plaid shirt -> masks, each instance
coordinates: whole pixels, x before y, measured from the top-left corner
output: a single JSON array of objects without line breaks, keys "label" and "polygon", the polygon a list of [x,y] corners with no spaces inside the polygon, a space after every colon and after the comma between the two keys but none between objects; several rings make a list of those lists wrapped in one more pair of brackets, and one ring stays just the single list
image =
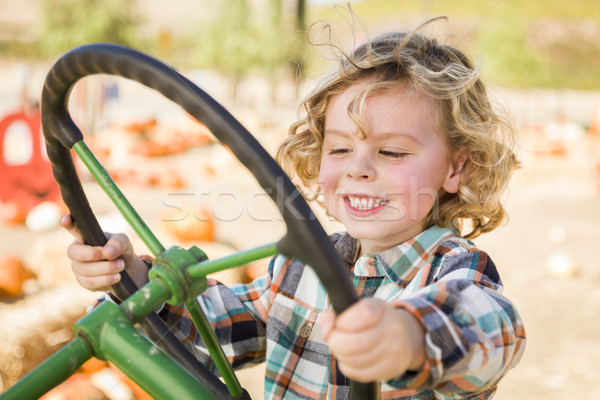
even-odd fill
[{"label": "plaid shirt", "polygon": [[[381,383],[381,399],[487,399],[493,394],[500,378],[519,361],[524,350],[525,334],[521,319],[512,303],[501,295],[501,281],[495,266],[488,256],[467,240],[459,237],[456,231],[433,226],[407,242],[375,255],[365,255],[356,260],[356,240],[345,234],[333,235],[334,244],[343,261],[347,262],[349,274],[360,296],[379,298],[413,313],[425,327],[426,363],[421,371],[406,373],[390,381]],[[349,391],[348,381],[337,368],[336,361],[321,338],[319,319],[322,311],[329,308],[328,296],[313,270],[299,261],[276,255],[271,262],[267,275],[247,285],[226,286],[210,280],[209,287],[199,300],[234,368],[265,361],[265,399],[346,399]],[[183,342],[216,373],[215,369],[184,308],[168,306],[160,313]]]}]

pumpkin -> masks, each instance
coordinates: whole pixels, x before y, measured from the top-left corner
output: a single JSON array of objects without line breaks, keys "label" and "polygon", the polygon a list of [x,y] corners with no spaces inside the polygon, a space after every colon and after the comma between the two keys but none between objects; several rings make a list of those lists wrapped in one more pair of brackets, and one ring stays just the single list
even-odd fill
[{"label": "pumpkin", "polygon": [[138,173],[133,169],[122,169],[116,170],[111,172],[110,175],[114,182],[118,184],[128,185],[133,183],[137,183],[139,179]]},{"label": "pumpkin", "polygon": [[155,184],[160,187],[164,189],[180,189],[186,187],[187,183],[182,175],[178,170],[171,168],[165,168],[160,171],[157,175]]},{"label": "pumpkin", "polygon": [[600,134],[600,105],[598,105],[595,109],[593,113],[590,121],[590,125],[588,131],[589,134],[595,136],[599,136]]},{"label": "pumpkin", "polygon": [[211,165],[206,165],[203,170],[204,175],[208,177],[215,177],[217,174],[216,169]]},{"label": "pumpkin", "polygon": [[156,118],[151,118],[144,121],[132,122],[124,126],[125,131],[134,134],[146,134],[152,132],[156,129],[158,124]]},{"label": "pumpkin", "polygon": [[204,209],[199,209],[194,213],[183,216],[181,210],[177,210],[164,213],[161,217],[161,223],[165,230],[181,241],[187,242],[208,241],[213,241],[215,228],[214,223],[214,218],[211,213]]},{"label": "pumpkin", "polygon": [[130,378],[126,375],[113,364],[112,363],[108,363],[111,369],[114,373],[120,382],[122,382],[132,391],[134,395],[137,400],[153,400],[153,398],[142,388]]},{"label": "pumpkin", "polygon": [[258,278],[262,277],[267,274],[270,261],[269,259],[264,259],[248,265],[245,269],[246,275],[246,283],[251,282]]},{"label": "pumpkin", "polygon": [[32,272],[27,269],[20,258],[11,254],[5,254],[0,257],[0,296],[17,297],[23,294],[23,286],[24,282],[34,277]]},{"label": "pumpkin", "polygon": [[12,201],[0,203],[0,218],[3,224],[7,226],[14,226],[22,224],[26,221],[27,213],[26,207],[21,203]]},{"label": "pumpkin", "polygon": [[52,390],[41,397],[40,400],[96,400],[105,399],[106,397],[105,393],[93,385],[88,375],[80,373],[76,373]]},{"label": "pumpkin", "polygon": [[59,203],[52,201],[45,201],[40,203],[28,212],[25,223],[27,227],[30,230],[34,232],[47,231],[59,226],[60,217],[66,213]]},{"label": "pumpkin", "polygon": [[559,278],[572,278],[577,277],[580,273],[580,268],[579,266],[571,255],[564,252],[557,251],[553,253],[548,257],[547,266],[548,272],[552,275]]},{"label": "pumpkin", "polygon": [[80,367],[79,371],[86,374],[91,374],[99,371],[103,369],[108,367],[108,363],[95,357],[92,357],[87,361]]},{"label": "pumpkin", "polygon": [[186,151],[189,146],[188,145],[185,140],[181,137],[175,136],[167,143],[165,143],[166,149],[169,155],[170,154],[178,154],[183,152]]},{"label": "pumpkin", "polygon": [[169,150],[168,145],[154,140],[144,140],[138,142],[132,147],[131,152],[134,154],[141,155],[148,158],[153,157],[157,157],[164,156],[169,154]]},{"label": "pumpkin", "polygon": [[566,156],[567,152],[567,149],[565,144],[561,142],[554,142],[550,144],[550,155],[553,156],[558,157],[562,157]]},{"label": "pumpkin", "polygon": [[185,139],[188,144],[189,147],[198,147],[206,145],[210,143],[211,143],[212,139],[209,135],[201,132],[199,133],[194,133],[187,135]]}]

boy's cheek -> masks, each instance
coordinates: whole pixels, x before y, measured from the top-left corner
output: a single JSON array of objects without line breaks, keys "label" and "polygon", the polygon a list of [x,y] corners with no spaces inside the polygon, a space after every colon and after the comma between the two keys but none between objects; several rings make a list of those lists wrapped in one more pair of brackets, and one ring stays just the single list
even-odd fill
[{"label": "boy's cheek", "polygon": [[320,183],[321,192],[320,197],[324,204],[329,215],[337,219],[341,218],[340,214],[340,210],[342,207],[341,203],[338,202],[338,198],[336,196],[336,189],[335,185],[328,184],[326,183]]},{"label": "boy's cheek", "polygon": [[335,188],[330,185],[325,184],[321,184],[321,189],[323,197],[324,203],[331,214],[336,215],[336,201]]},{"label": "boy's cheek", "polygon": [[334,163],[331,162],[328,157],[324,156],[321,159],[319,171],[319,182],[323,182],[328,179],[328,176],[331,175],[335,167]]},{"label": "boy's cheek", "polygon": [[325,162],[321,164],[319,176],[319,183],[322,192],[326,199],[335,195],[336,185],[337,187],[337,181],[335,172],[330,164]]}]

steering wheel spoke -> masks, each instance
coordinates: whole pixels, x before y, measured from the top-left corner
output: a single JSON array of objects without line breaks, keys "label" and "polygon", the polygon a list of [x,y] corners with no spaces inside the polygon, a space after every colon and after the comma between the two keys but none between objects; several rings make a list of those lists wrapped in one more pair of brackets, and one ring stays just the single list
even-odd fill
[{"label": "steering wheel spoke", "polygon": [[153,255],[156,256],[165,250],[165,248],[149,228],[133,207],[110,176],[90,150],[83,140],[75,143],[72,148],[90,172],[99,185],[112,201],[129,224],[146,245]]}]

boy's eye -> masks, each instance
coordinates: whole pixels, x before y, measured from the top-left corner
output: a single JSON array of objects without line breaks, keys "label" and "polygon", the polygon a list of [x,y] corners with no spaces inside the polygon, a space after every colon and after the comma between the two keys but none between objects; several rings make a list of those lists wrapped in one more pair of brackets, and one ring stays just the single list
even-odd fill
[{"label": "boy's eye", "polygon": [[335,148],[329,150],[329,155],[344,154],[345,154],[351,151],[351,149],[347,148]]},{"label": "boy's eye", "polygon": [[396,159],[399,159],[404,158],[409,155],[408,154],[403,152],[387,150],[380,150],[380,154],[384,156],[385,157]]}]

